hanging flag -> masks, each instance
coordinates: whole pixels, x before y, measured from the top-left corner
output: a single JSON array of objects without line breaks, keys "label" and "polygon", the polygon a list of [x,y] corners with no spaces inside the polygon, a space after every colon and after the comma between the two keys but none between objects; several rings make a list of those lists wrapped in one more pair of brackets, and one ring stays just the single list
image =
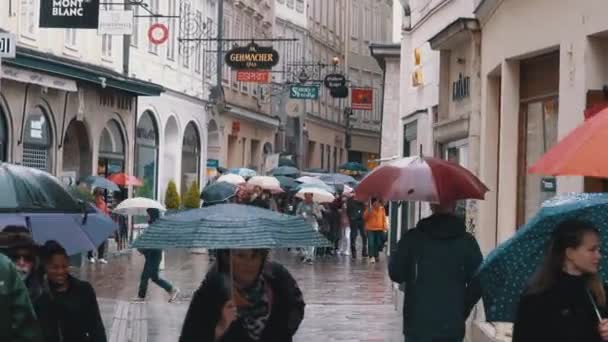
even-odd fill
[{"label": "hanging flag", "polygon": [[353,110],[366,110],[370,111],[373,110],[373,88],[353,88],[351,92],[351,106]]}]

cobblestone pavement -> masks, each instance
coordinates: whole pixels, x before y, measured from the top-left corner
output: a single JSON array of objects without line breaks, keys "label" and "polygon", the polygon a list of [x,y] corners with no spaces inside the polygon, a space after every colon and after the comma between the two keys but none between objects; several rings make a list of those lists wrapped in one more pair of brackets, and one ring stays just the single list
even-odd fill
[{"label": "cobblestone pavement", "polygon": [[[314,266],[301,264],[287,251],[273,255],[274,259],[284,264],[292,273],[298,282],[304,294],[307,305],[305,318],[294,341],[404,341],[401,332],[401,315],[397,312],[394,304],[390,281],[387,276],[386,263],[382,261],[376,264],[370,264],[361,260],[352,261],[344,257],[334,257],[318,260]],[[208,264],[207,255],[188,251],[169,251],[166,255],[163,276],[181,289],[181,294],[175,303],[167,304],[167,294],[151,282],[148,292],[147,316],[148,320],[148,341],[157,342],[177,341],[182,322],[192,294],[199,284],[207,270]],[[135,251],[131,253],[113,257],[108,265],[86,265],[78,270],[76,274],[92,283],[97,292],[106,329],[110,330],[114,312],[119,301],[128,301],[136,295],[140,272],[143,266],[143,257]]]}]

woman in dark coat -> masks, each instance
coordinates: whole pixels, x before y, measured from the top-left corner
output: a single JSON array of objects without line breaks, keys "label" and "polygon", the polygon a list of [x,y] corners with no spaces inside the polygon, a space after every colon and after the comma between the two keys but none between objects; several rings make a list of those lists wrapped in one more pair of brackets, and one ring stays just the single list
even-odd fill
[{"label": "woman in dark coat", "polygon": [[[267,260],[268,250],[237,250],[229,251],[218,251],[218,260],[207,275],[206,279],[195,293],[186,316],[179,342],[209,341],[240,342],[261,341],[259,342],[291,342],[304,316],[304,303],[301,292],[291,274],[281,265]],[[218,323],[223,316],[220,309],[226,302],[226,298],[221,291],[213,290],[210,280],[222,274],[233,279],[231,297],[237,307],[237,317],[226,329],[218,329]],[[209,337],[213,335],[215,339],[204,339]],[[229,269],[232,264],[232,273]]]},{"label": "woman in dark coat", "polygon": [[569,220],[559,225],[554,232],[543,264],[532,280],[528,289],[520,300],[514,326],[512,342],[536,342],[540,341],[563,342],[593,342],[608,341],[608,321],[597,316],[606,317],[606,291],[598,273],[600,257],[600,236],[598,230],[591,224],[583,221]]},{"label": "woman in dark coat", "polygon": [[45,342],[107,342],[106,335],[94,290],[88,282],[78,280],[69,274],[69,261],[66,251],[57,242],[49,241],[43,246],[44,263],[47,274],[46,288],[44,293],[39,297],[34,305],[38,318],[42,327]]}]

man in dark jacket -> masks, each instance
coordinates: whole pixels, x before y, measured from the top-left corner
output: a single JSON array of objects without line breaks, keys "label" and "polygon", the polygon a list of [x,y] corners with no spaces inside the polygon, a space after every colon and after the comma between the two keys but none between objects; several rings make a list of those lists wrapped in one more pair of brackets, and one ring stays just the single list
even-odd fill
[{"label": "man in dark jacket", "polygon": [[41,342],[41,337],[40,328],[36,320],[36,316],[29,298],[28,291],[21,279],[17,270],[12,262],[5,256],[0,253],[0,341],[31,342]]},{"label": "man in dark jacket", "polygon": [[405,296],[403,312],[404,320],[404,333],[408,342],[425,341],[437,341],[454,342],[463,340],[465,333],[465,321],[481,295],[479,287],[472,283],[473,277],[482,260],[482,255],[476,239],[467,232],[463,220],[454,214],[454,205],[432,205],[433,215],[420,221],[415,229],[408,231],[398,243],[397,250],[392,252],[389,267],[390,278],[395,282],[405,285]]},{"label": "man in dark jacket", "polygon": [[365,206],[362,202],[355,200],[353,195],[353,197],[349,198],[347,202],[347,217],[348,215],[351,231],[350,239],[351,249],[351,257],[356,260],[356,245],[357,235],[361,235],[362,245],[362,257],[365,258],[368,256],[367,249],[367,235],[365,231],[364,226],[363,214],[365,210]]}]

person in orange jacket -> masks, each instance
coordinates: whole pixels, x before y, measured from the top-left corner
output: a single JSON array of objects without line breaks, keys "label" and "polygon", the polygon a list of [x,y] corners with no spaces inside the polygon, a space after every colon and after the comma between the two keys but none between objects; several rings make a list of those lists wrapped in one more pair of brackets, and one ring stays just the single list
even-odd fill
[{"label": "person in orange jacket", "polygon": [[365,229],[368,236],[368,245],[369,259],[370,263],[375,263],[379,257],[379,253],[384,242],[384,235],[388,227],[386,225],[386,214],[385,209],[380,199],[372,198],[371,203],[371,207],[367,208],[364,214]]}]

